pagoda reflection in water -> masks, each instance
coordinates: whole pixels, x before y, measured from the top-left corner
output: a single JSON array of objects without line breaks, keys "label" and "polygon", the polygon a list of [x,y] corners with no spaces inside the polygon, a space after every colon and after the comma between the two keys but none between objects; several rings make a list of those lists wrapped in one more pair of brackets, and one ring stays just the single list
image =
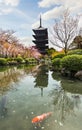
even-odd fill
[{"label": "pagoda reflection in water", "polygon": [[37,88],[40,88],[41,90],[41,96],[43,96],[43,89],[46,87],[48,87],[48,67],[45,65],[43,65],[39,67],[39,71],[36,76],[35,79],[34,83],[35,81],[35,86],[33,87]]},{"label": "pagoda reflection in water", "polygon": [[40,53],[44,55],[47,54],[48,44],[48,33],[47,28],[43,28],[42,26],[42,22],[41,17],[40,15],[40,26],[38,28],[34,29],[33,28],[34,35],[33,36],[35,40],[33,40],[33,41],[36,46],[36,47]]}]

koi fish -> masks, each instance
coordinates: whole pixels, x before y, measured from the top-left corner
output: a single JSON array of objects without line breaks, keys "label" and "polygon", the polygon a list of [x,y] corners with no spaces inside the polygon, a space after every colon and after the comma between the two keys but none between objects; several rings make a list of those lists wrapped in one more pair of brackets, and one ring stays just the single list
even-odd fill
[{"label": "koi fish", "polygon": [[47,112],[49,113],[44,113],[41,115],[37,116],[32,119],[32,123],[34,124],[35,123],[40,123],[41,122],[48,117],[52,115],[52,112]]}]

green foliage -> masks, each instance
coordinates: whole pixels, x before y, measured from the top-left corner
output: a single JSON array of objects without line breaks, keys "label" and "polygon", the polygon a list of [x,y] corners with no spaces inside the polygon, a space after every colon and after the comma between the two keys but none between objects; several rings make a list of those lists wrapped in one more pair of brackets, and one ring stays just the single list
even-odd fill
[{"label": "green foliage", "polygon": [[69,55],[75,54],[82,55],[82,49],[75,49],[77,50],[72,50],[67,53]]},{"label": "green foliage", "polygon": [[26,58],[25,61],[25,63],[29,63],[32,64],[37,63],[37,60],[34,58]]},{"label": "green foliage", "polygon": [[25,58],[25,63],[28,64],[29,62],[28,58]]},{"label": "green foliage", "polygon": [[10,65],[15,65],[19,63],[23,63],[21,62],[20,62],[18,58],[7,58],[6,61],[7,59],[7,64]]},{"label": "green foliage", "polygon": [[10,62],[14,60],[14,58],[6,58],[7,62]]},{"label": "green foliage", "polygon": [[6,65],[7,63],[6,59],[4,58],[0,58],[0,65]]},{"label": "green foliage", "polygon": [[13,59],[19,63],[22,63],[23,62],[23,58],[22,57],[18,57]]},{"label": "green foliage", "polygon": [[82,69],[82,56],[80,55],[70,55],[63,57],[61,60],[61,64],[62,68],[65,68],[66,70],[73,71],[77,71]]},{"label": "green foliage", "polygon": [[56,54],[53,58],[53,59],[56,58],[62,58],[67,54],[61,53]]},{"label": "green foliage", "polygon": [[52,65],[56,68],[54,69],[59,69],[60,67],[61,58],[56,58],[52,60]]},{"label": "green foliage", "polygon": [[48,55],[50,56],[55,52],[57,51],[53,48],[49,48],[47,51]]}]

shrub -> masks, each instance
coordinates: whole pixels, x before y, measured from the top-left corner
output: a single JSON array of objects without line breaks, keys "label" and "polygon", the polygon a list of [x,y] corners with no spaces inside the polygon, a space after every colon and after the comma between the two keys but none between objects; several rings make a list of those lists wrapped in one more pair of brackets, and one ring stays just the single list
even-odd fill
[{"label": "shrub", "polygon": [[9,65],[16,65],[17,63],[18,62],[14,59],[16,58],[6,58],[8,66]]},{"label": "shrub", "polygon": [[61,58],[56,58],[52,60],[52,65],[56,68],[54,69],[59,69],[60,68],[60,64]]},{"label": "shrub", "polygon": [[75,49],[77,50],[72,50],[67,53],[69,55],[75,54],[82,55],[82,49]]},{"label": "shrub", "polygon": [[13,60],[17,61],[18,63],[22,63],[23,62],[23,58],[22,57],[18,57]]},{"label": "shrub", "polygon": [[53,59],[56,58],[62,58],[66,55],[63,53],[59,53],[55,55],[54,55]]},{"label": "shrub", "polygon": [[6,59],[4,58],[0,58],[0,65],[6,65],[7,63]]},{"label": "shrub", "polygon": [[63,57],[61,60],[61,64],[62,68],[65,68],[66,70],[73,71],[77,71],[82,69],[82,56],[78,55],[70,55]]},{"label": "shrub", "polygon": [[15,59],[13,58],[6,58],[7,62],[13,61]]},{"label": "shrub", "polygon": [[26,58],[25,61],[27,63],[34,64],[32,63],[37,63],[37,60],[34,58]]},{"label": "shrub", "polygon": [[25,58],[25,63],[29,63],[29,62],[28,58]]}]

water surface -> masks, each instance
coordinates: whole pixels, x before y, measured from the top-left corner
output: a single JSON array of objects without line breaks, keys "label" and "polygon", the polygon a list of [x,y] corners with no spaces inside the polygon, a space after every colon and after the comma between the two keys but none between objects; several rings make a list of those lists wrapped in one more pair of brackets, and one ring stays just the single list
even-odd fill
[{"label": "water surface", "polygon": [[[14,67],[0,68],[0,130],[32,130],[36,129],[40,130],[44,129],[45,130],[73,130],[82,130],[82,82],[77,80],[73,80],[61,77],[58,73],[50,71],[48,66],[44,65],[44,66],[37,65],[39,66],[26,66],[20,67],[22,66]],[[48,112],[52,112],[52,116],[43,121],[38,127],[34,126],[31,122],[33,117],[40,115]]]}]

